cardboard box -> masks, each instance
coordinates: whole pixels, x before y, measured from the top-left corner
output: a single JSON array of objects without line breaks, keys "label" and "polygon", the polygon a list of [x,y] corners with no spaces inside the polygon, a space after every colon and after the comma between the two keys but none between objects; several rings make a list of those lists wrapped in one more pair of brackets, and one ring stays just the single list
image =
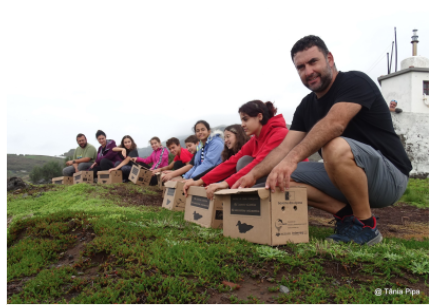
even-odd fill
[{"label": "cardboard box", "polygon": [[228,189],[219,191],[215,193],[215,197],[221,200],[223,204],[223,217],[224,221],[223,230],[223,235],[228,237],[245,239],[250,242],[269,245],[273,246],[287,244],[288,242],[299,243],[309,242],[308,223],[307,189],[302,187],[295,187],[281,193],[278,188],[274,193],[264,188],[236,189]]},{"label": "cardboard box", "polygon": [[93,183],[93,171],[80,171],[78,172],[73,174],[73,182],[74,184],[85,183]]},{"label": "cardboard box", "polygon": [[133,182],[135,184],[143,186],[149,186],[150,181],[153,176],[153,172],[142,166],[136,163],[133,163],[128,179]]},{"label": "cardboard box", "polygon": [[115,171],[108,172],[110,171],[98,171],[97,174],[98,180],[96,181],[100,184],[107,184],[122,183],[122,171],[120,170],[115,170]]},{"label": "cardboard box", "polygon": [[169,181],[165,183],[166,190],[165,191],[162,207],[173,211],[183,211],[185,208],[186,197],[183,191],[184,182],[176,181]]},{"label": "cardboard box", "polygon": [[188,195],[186,199],[185,208],[185,212],[184,219],[189,222],[195,223],[204,227],[211,228],[216,228],[223,229],[223,208],[222,203],[219,198],[215,197],[213,200],[209,200],[207,197],[206,191],[204,187],[199,187],[191,186],[188,191]]},{"label": "cardboard box", "polygon": [[60,176],[62,177],[58,177],[52,178],[52,184],[56,184],[71,185],[73,184],[73,177],[71,176]]},{"label": "cardboard box", "polygon": [[165,190],[165,188],[164,184],[161,179],[161,178],[164,174],[160,172],[155,174],[157,176],[157,180],[159,189],[164,190]]}]

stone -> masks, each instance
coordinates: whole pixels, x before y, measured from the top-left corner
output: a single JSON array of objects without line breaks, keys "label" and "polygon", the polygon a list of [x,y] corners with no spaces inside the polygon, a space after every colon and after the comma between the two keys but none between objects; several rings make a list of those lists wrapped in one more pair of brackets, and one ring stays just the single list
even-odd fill
[{"label": "stone", "polygon": [[84,272],[78,272],[77,275],[84,275]]},{"label": "stone", "polygon": [[289,288],[286,287],[282,285],[280,285],[280,290],[279,288],[280,293],[282,293],[286,294],[290,292]]},{"label": "stone", "polygon": [[68,257],[69,259],[73,259],[75,257],[73,255],[69,254]]},{"label": "stone", "polygon": [[25,192],[22,196],[22,198],[27,198],[28,194],[26,193]]},{"label": "stone", "polygon": [[71,278],[74,279],[77,277],[73,275],[72,274]]},{"label": "stone", "polygon": [[27,185],[21,178],[17,177],[12,177],[7,180],[7,191],[14,191],[20,189],[24,189],[28,187],[28,183]]},{"label": "stone", "polygon": [[63,252],[62,251],[59,255],[61,258],[64,257],[65,253]]}]

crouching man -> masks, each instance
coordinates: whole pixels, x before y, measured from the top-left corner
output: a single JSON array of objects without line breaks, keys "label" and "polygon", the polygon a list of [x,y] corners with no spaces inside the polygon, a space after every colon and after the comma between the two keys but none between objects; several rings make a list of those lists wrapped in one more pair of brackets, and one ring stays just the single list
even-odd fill
[{"label": "crouching man", "polygon": [[[276,186],[283,190],[291,186],[303,186],[307,188],[309,205],[333,214],[336,221],[335,233],[328,238],[329,240],[371,245],[383,241],[370,208],[379,208],[392,205],[404,194],[412,166],[407,154],[394,130],[389,108],[376,84],[366,74],[357,71],[341,72],[337,71],[332,54],[319,37],[310,35],[296,42],[291,51],[292,60],[303,84],[312,91],[300,103],[295,112],[289,133],[281,144],[268,155],[260,164],[234,184],[232,188],[252,187],[257,179],[269,174],[265,187],[273,191]],[[299,163],[304,159],[317,151],[323,156],[324,163],[309,162]]]},{"label": "crouching man", "polygon": [[71,176],[75,173],[79,171],[84,171],[88,169],[92,165],[96,158],[97,153],[96,148],[92,145],[87,143],[87,140],[84,134],[77,134],[77,142],[79,146],[75,150],[72,160],[66,162],[67,167],[63,169],[63,176]]}]

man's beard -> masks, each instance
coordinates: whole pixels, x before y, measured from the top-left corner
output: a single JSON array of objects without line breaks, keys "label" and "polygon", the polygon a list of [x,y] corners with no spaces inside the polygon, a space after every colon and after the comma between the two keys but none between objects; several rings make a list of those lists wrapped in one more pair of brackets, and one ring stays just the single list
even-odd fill
[{"label": "man's beard", "polygon": [[83,145],[79,145],[81,148],[85,148],[87,146],[87,142],[86,141]]},{"label": "man's beard", "polygon": [[[311,88],[308,83],[306,79],[304,84],[307,88],[316,93],[321,92],[323,92],[330,84],[332,80],[333,74],[333,73],[332,69],[328,66],[326,70],[325,70],[323,74],[317,74],[320,78],[320,85],[316,87]],[[315,77],[314,76],[314,74],[309,77],[311,78]]]}]

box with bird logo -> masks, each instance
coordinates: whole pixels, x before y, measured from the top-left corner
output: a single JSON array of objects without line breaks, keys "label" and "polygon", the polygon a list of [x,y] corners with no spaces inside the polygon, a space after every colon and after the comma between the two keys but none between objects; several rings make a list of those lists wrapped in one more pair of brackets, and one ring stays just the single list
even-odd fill
[{"label": "box with bird logo", "polygon": [[185,212],[184,219],[189,222],[195,223],[201,226],[209,228],[223,228],[223,207],[221,202],[215,196],[213,200],[209,200],[207,197],[206,191],[204,187],[197,187],[193,186],[188,189],[187,193],[188,193],[185,206]]},{"label": "box with bird logo", "polygon": [[149,186],[151,180],[153,176],[154,175],[152,171],[141,165],[133,162],[130,173],[128,179],[134,183],[134,184],[144,186]]},{"label": "box with bird logo", "polygon": [[93,171],[80,171],[78,172],[73,174],[73,180],[74,184],[85,183],[93,183]]},{"label": "box with bird logo", "polygon": [[60,176],[62,177],[58,177],[52,178],[52,184],[73,185],[73,177],[71,176]]},{"label": "box with bird logo", "polygon": [[174,211],[183,211],[185,208],[186,197],[183,190],[184,182],[176,181],[169,181],[165,183],[166,190],[163,199],[162,207]]},{"label": "box with bird logo", "polygon": [[280,192],[277,188],[274,194],[264,188],[227,189],[215,192],[215,198],[223,204],[223,235],[228,237],[245,239],[250,242],[274,246],[287,244],[288,242],[299,243],[304,243],[309,242],[308,223],[307,189],[303,187],[294,187],[284,192]]},{"label": "box with bird logo", "polygon": [[122,183],[122,171],[120,170],[115,170],[115,171],[108,172],[110,171],[99,171],[97,172],[97,176],[98,180],[96,181],[100,184],[107,184]]}]

